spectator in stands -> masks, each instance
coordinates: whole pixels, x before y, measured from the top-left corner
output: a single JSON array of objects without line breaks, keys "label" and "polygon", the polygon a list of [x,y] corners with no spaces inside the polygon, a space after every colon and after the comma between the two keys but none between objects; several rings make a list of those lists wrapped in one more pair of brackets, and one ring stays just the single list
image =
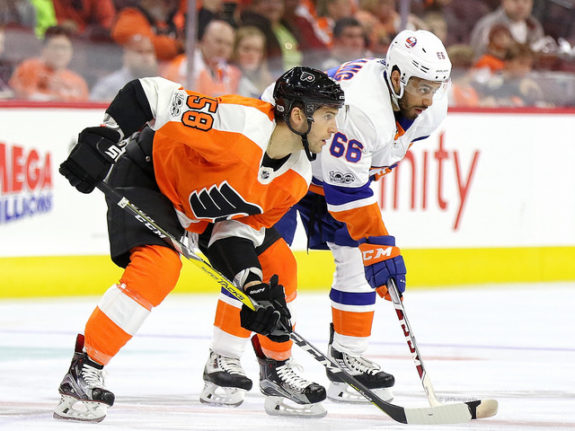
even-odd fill
[{"label": "spectator in stands", "polygon": [[337,21],[334,27],[333,34],[333,42],[330,53],[330,57],[322,64],[322,69],[325,70],[338,66],[345,62],[366,56],[366,38],[364,30],[360,22],[356,19],[352,17],[347,17]]},{"label": "spectator in stands", "polygon": [[300,43],[298,37],[295,32],[283,18],[285,7],[285,0],[253,0],[249,7],[241,12],[240,21],[242,25],[250,26],[254,26],[260,29],[266,37],[266,55],[271,72],[274,77],[278,76],[286,70],[303,63],[303,54],[300,48]]},{"label": "spectator in stands", "polygon": [[302,52],[303,56],[302,63],[309,66],[318,67],[328,55],[328,47],[326,41],[321,39],[314,28],[314,19],[310,16],[306,16],[301,13],[306,10],[300,6],[301,0],[284,0],[285,4],[284,13],[282,18],[294,32],[297,37],[299,48]]},{"label": "spectator in stands", "polygon": [[471,33],[471,45],[477,57],[481,56],[487,49],[489,31],[495,24],[504,24],[508,27],[515,42],[530,45],[544,37],[543,27],[536,18],[531,15],[533,4],[533,0],[501,0],[501,6],[495,11],[485,16],[476,24]]},{"label": "spectator in stands", "polygon": [[490,97],[494,99],[497,106],[550,106],[545,101],[543,92],[531,74],[535,60],[535,55],[528,45],[515,43],[508,50],[505,60],[505,64],[501,72],[495,75],[481,88],[480,93],[485,97]]},{"label": "spectator in stands", "polygon": [[423,16],[422,20],[427,30],[433,33],[447,46],[448,24],[446,19],[443,13],[438,11],[427,11]]},{"label": "spectator in stands", "polygon": [[[371,43],[377,35],[378,37],[384,34],[390,35],[391,38],[400,31],[401,18],[397,10],[397,0],[359,0],[359,9],[354,16],[362,23]],[[413,30],[425,28],[423,21],[413,14],[408,15],[407,29]]]},{"label": "spectator in stands", "polygon": [[52,0],[57,21],[59,25],[67,29],[72,34],[80,34],[85,35],[93,40],[110,40],[110,30],[116,13],[114,5],[112,0]]},{"label": "spectator in stands", "polygon": [[111,32],[112,37],[115,42],[122,46],[135,34],[141,34],[150,38],[154,46],[157,59],[161,62],[170,61],[183,52],[183,34],[184,22],[177,19],[180,4],[179,0],[140,0],[136,7],[128,7],[119,11]]},{"label": "spectator in stands", "polygon": [[[207,26],[204,34],[198,45],[198,49],[195,54],[194,61],[194,74],[190,89],[207,95],[216,96],[237,93],[241,73],[239,69],[229,63],[233,50],[235,34],[235,30],[229,23],[219,20],[212,20]],[[186,86],[187,68],[187,56],[183,54],[172,61],[165,71],[164,76],[168,79]]]},{"label": "spectator in stands", "polygon": [[0,3],[0,25],[8,25],[34,29],[36,22],[36,12],[34,6],[27,0],[2,0]]},{"label": "spectator in stands", "polygon": [[62,27],[54,26],[46,30],[40,58],[32,58],[24,61],[16,68],[9,82],[17,97],[30,100],[45,101],[84,101],[88,99],[88,86],[83,78],[67,68],[73,56],[73,48],[68,31]]},{"label": "spectator in stands", "polygon": [[370,36],[366,38],[368,49],[368,54],[369,56],[385,58],[387,51],[392,40],[396,35],[387,33],[383,27],[379,27],[372,31]]},{"label": "spectator in stands", "polygon": [[[234,27],[237,26],[236,22],[235,11],[238,3],[225,0],[202,0],[200,4],[201,4],[197,11],[197,40],[201,39],[209,22],[216,19],[226,21]],[[187,0],[181,0],[186,2],[186,11],[187,9]]]},{"label": "spectator in stands", "polygon": [[0,99],[10,98],[13,94],[8,84],[11,72],[11,63],[3,58],[3,56],[5,45],[5,32],[4,28],[0,24]]},{"label": "spectator in stands", "polygon": [[476,24],[479,19],[488,14],[492,10],[485,0],[425,0],[417,2],[411,2],[412,8],[412,12],[424,19],[427,13],[432,12],[440,13],[444,17],[448,30],[446,38],[444,42],[446,46],[454,44],[469,44],[470,40],[470,30]]},{"label": "spectator in stands", "polygon": [[47,28],[57,25],[57,21],[53,1],[51,0],[31,0],[31,4],[32,4],[35,10],[36,19],[35,32],[37,39],[44,39],[44,34]]},{"label": "spectator in stands", "polygon": [[353,15],[353,5],[352,0],[318,0],[318,17],[317,21],[318,27],[328,36],[328,44],[330,48],[333,41],[333,32],[335,24],[339,19],[350,17]]},{"label": "spectator in stands", "polygon": [[258,28],[249,26],[239,27],[236,33],[234,49],[232,57],[232,62],[241,70],[241,76],[238,87],[237,93],[243,96],[259,98],[265,89],[274,80],[267,66],[265,55],[265,36]]},{"label": "spectator in stands", "polygon": [[515,43],[511,35],[509,28],[504,24],[495,24],[490,28],[488,39],[488,44],[485,52],[473,65],[474,68],[486,68],[493,72],[503,69],[505,58],[510,47]]},{"label": "spectator in stands", "polygon": [[476,86],[475,75],[476,71],[470,68],[473,64],[474,54],[470,45],[462,44],[454,44],[447,48],[447,52],[452,64],[451,79],[452,83],[448,91],[449,106],[470,107],[474,107],[483,105],[482,101],[478,92],[475,87]]},{"label": "spectator in stands", "polygon": [[545,34],[550,36],[555,40],[562,38],[571,44],[571,46],[575,46],[575,3],[573,0],[565,1],[541,1],[535,2],[534,7],[533,15],[539,19],[543,27]]},{"label": "spectator in stands", "polygon": [[158,70],[154,47],[150,39],[146,36],[136,34],[123,46],[123,67],[109,75],[99,80],[92,89],[90,96],[90,100],[111,102],[121,88],[130,81],[136,79],[158,75]]}]

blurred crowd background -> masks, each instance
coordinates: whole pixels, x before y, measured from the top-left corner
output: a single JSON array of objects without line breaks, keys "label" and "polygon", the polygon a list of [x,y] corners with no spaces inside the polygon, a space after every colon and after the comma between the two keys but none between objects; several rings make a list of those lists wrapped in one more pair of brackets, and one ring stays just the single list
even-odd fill
[{"label": "blurred crowd background", "polygon": [[[445,44],[454,67],[449,95],[451,106],[474,107],[575,107],[575,0],[196,0],[192,2],[185,0],[0,0],[0,99],[77,102],[109,102],[123,85],[132,79],[159,75],[202,93],[214,96],[231,93],[259,98],[263,89],[284,71],[296,65],[308,65],[324,70],[361,57],[384,57],[389,43],[401,29],[426,29],[435,33]],[[194,14],[189,14],[188,6],[193,4]]]}]

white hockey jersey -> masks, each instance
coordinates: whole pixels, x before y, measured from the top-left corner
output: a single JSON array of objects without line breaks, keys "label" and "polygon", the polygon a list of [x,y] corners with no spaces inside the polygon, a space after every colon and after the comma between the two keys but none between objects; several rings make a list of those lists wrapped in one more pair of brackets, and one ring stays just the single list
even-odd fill
[{"label": "white hockey jersey", "polygon": [[[412,122],[396,121],[389,92],[384,74],[385,66],[384,59],[366,58],[344,63],[340,67],[328,70],[328,75],[339,82],[345,93],[346,107],[339,112],[337,118],[338,131],[327,144],[312,164],[313,179],[310,190],[325,196],[329,212],[337,220],[346,223],[350,236],[356,240],[370,236],[388,235],[376,199],[370,186],[372,181],[389,172],[398,162],[402,160],[413,142],[427,137],[436,129],[446,116],[447,110],[447,97],[438,99]],[[264,94],[264,100],[273,102],[269,88]]]}]

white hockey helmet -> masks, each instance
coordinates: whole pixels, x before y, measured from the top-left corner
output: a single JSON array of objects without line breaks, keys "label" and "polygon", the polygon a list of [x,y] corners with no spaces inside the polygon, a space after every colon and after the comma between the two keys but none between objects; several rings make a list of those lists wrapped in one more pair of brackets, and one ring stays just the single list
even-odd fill
[{"label": "white hockey helmet", "polygon": [[[393,39],[388,49],[386,57],[386,74],[388,83],[394,97],[398,99],[402,97],[410,77],[416,77],[434,82],[440,82],[445,89],[449,81],[452,66],[444,46],[440,39],[431,32],[423,30],[412,31],[408,30],[403,30]],[[399,94],[395,93],[391,80],[391,73],[396,67],[400,73],[400,89]]]}]

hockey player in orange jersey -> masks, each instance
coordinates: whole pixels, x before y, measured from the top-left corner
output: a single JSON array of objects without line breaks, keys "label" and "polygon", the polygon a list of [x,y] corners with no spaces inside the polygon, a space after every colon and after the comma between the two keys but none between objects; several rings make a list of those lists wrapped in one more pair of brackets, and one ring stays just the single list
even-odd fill
[{"label": "hockey player in orange jersey", "polygon": [[[213,265],[262,306],[257,312],[244,307],[237,319],[242,328],[268,336],[261,341],[260,361],[268,383],[267,395],[281,396],[290,382],[305,382],[292,397],[298,403],[312,406],[326,398],[324,387],[298,376],[285,357],[265,356],[265,345],[289,341],[290,312],[287,305],[295,296],[295,261],[287,244],[270,229],[294,203],[306,194],[311,178],[310,160],[336,131],[335,116],[344,102],[343,93],[338,84],[320,71],[297,66],[278,78],[274,92],[275,106],[261,101],[232,95],[214,98],[183,89],[179,85],[161,78],[147,78],[131,81],[120,91],[107,109],[103,126],[83,129],[70,155],[60,166],[60,171],[80,192],[89,193],[104,179],[176,237],[184,234],[198,243]],[[115,395],[104,386],[103,368],[135,334],[145,319],[176,285],[181,267],[180,256],[173,248],[112,202],[108,201],[108,226],[112,261],[125,269],[120,281],[108,289],[88,320],[83,334],[78,335],[72,363],[60,386],[61,401],[54,411],[54,418],[96,422],[103,420]]]}]

